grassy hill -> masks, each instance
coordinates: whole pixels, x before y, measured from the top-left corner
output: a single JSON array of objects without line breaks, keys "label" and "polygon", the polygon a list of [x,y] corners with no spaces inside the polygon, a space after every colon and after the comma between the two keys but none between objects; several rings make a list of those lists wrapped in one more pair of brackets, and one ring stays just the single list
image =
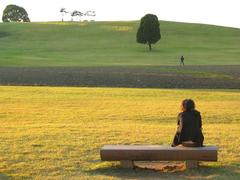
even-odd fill
[{"label": "grassy hill", "polygon": [[57,66],[143,66],[148,65],[152,66],[165,65],[178,65],[178,59],[180,55],[185,55],[187,65],[240,65],[240,30],[238,29],[213,26],[196,24],[192,24],[169,22],[161,21],[161,29],[162,39],[154,48],[153,52],[148,52],[147,46],[136,43],[135,36],[139,22],[101,22],[67,23],[52,23],[6,24],[0,23],[0,67],[12,66],[25,67],[33,67],[46,66],[50,67]]}]

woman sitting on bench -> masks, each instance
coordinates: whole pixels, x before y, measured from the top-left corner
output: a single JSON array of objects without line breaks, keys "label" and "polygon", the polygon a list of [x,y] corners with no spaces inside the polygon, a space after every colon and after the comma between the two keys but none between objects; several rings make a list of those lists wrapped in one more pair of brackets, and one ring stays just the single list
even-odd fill
[{"label": "woman sitting on bench", "polygon": [[182,112],[178,114],[177,122],[178,128],[177,126],[177,131],[174,138],[172,145],[172,147],[174,147],[181,144],[184,146],[189,147],[202,147],[203,145],[204,137],[202,133],[202,122],[200,112],[199,113],[196,109],[195,111],[195,105],[194,101],[190,99],[187,99],[183,101],[181,106]]}]

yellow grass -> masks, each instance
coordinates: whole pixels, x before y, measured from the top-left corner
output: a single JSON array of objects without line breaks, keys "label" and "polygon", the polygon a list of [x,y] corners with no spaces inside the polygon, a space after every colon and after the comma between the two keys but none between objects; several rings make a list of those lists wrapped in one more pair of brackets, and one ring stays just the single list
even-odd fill
[{"label": "yellow grass", "polygon": [[86,26],[89,24],[86,22],[36,22],[38,23],[34,23],[37,24],[49,25],[53,25],[68,26],[76,25],[79,26]]},{"label": "yellow grass", "polygon": [[127,26],[121,25],[123,26],[119,25],[121,26],[111,25],[102,25],[101,27],[102,29],[111,30],[122,32],[129,32],[133,30],[133,27],[131,26]]},{"label": "yellow grass", "polygon": [[[164,178],[171,179],[178,178],[182,179],[191,178],[198,179],[205,178],[209,179],[220,178],[238,179],[240,171],[240,143],[240,91],[212,90],[173,90],[139,89],[81,88],[59,88],[37,87],[0,87],[0,159],[0,179],[9,177],[20,178],[68,178],[101,179],[129,178],[133,179],[140,178]],[[116,163],[100,162],[99,149],[105,144],[169,144],[175,132],[176,126],[176,116],[179,111],[179,103],[185,98],[193,98],[197,104],[197,108],[202,112],[204,133],[207,144],[214,144],[220,147],[218,163],[204,163],[205,167],[197,170],[175,173],[165,173],[142,170],[132,171],[120,169]]]}]

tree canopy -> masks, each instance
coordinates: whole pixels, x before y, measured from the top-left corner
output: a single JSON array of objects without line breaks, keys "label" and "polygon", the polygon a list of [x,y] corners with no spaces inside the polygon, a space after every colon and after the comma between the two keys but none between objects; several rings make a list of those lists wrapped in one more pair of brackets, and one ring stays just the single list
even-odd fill
[{"label": "tree canopy", "polygon": [[9,5],[4,9],[2,19],[3,22],[30,22],[30,20],[28,16],[28,14],[24,8],[14,5]]},{"label": "tree canopy", "polygon": [[144,44],[148,44],[150,52],[152,49],[152,44],[154,44],[160,40],[161,39],[160,28],[160,24],[156,15],[150,14],[146,14],[141,20],[140,25],[138,29],[137,36],[137,42],[140,43]]}]

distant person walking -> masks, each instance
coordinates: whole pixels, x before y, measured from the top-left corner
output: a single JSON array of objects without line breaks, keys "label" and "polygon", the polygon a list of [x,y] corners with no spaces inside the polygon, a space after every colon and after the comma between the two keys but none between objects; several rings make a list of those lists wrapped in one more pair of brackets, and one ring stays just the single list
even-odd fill
[{"label": "distant person walking", "polygon": [[181,56],[180,61],[180,66],[184,66],[185,65],[184,62],[185,59],[184,56]]}]

